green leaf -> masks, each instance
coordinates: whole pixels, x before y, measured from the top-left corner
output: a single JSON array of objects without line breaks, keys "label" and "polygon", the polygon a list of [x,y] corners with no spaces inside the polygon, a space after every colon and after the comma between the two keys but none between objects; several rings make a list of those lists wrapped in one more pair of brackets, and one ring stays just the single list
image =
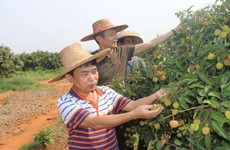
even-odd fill
[{"label": "green leaf", "polygon": [[210,92],[208,95],[208,96],[217,97],[215,98],[221,99],[221,97],[219,93],[214,91]]},{"label": "green leaf", "polygon": [[156,149],[159,150],[161,150],[163,145],[161,141],[158,141],[156,145]]},{"label": "green leaf", "polygon": [[156,143],[156,139],[154,140],[150,140],[148,143],[148,145],[147,150],[151,150],[155,147],[153,147],[154,143]]},{"label": "green leaf", "polygon": [[218,146],[214,149],[217,150],[229,150],[229,147]]},{"label": "green leaf", "polygon": [[185,97],[191,96],[195,97],[196,96],[192,90],[191,89],[188,89],[184,90],[185,91],[181,94]]},{"label": "green leaf", "polygon": [[211,147],[211,136],[209,135],[205,135],[204,138],[204,142],[206,147],[210,149]]},{"label": "green leaf", "polygon": [[197,71],[196,73],[201,80],[205,83],[210,86],[214,85],[213,80],[209,79],[208,76],[206,76],[203,72]]},{"label": "green leaf", "polygon": [[213,99],[210,100],[212,106],[215,108],[219,109],[220,105],[219,102]]},{"label": "green leaf", "polygon": [[[201,120],[205,120],[208,116],[212,115],[211,114],[210,110],[206,109],[204,109],[196,111],[199,113],[199,119]],[[195,112],[194,111],[194,113],[195,113]]]},{"label": "green leaf", "polygon": [[224,115],[219,112],[212,112],[211,117],[212,119],[218,121],[220,125],[221,124],[222,125],[226,122],[228,122],[228,119],[227,119],[223,116]]},{"label": "green leaf", "polygon": [[229,141],[230,141],[230,137],[228,133],[222,128],[223,127],[219,125],[217,121],[212,120],[211,125],[213,130],[220,136]]},{"label": "green leaf", "polygon": [[230,108],[230,101],[223,101],[221,104],[223,107]]},{"label": "green leaf", "polygon": [[175,63],[177,67],[180,71],[184,71],[184,69],[180,62],[177,60],[176,59]]},{"label": "green leaf", "polygon": [[198,90],[198,94],[203,97],[207,95],[206,94],[204,90]]},{"label": "green leaf", "polygon": [[177,139],[175,141],[174,139],[174,144],[178,145],[178,146],[182,145],[182,142]]},{"label": "green leaf", "polygon": [[226,42],[225,41],[224,46],[229,47],[230,45],[230,43],[229,42]]},{"label": "green leaf", "polygon": [[[199,141],[197,141],[197,139],[194,139],[192,136],[188,138],[188,140],[192,145],[196,147],[195,149],[197,148],[197,149],[202,149],[203,148],[203,146],[201,146],[201,143]],[[203,144],[202,145],[203,145]]]},{"label": "green leaf", "polygon": [[230,86],[229,86],[224,90],[223,95],[223,96],[228,97],[230,96]]},{"label": "green leaf", "polygon": [[198,84],[193,84],[188,87],[190,88],[204,88],[204,85]]},{"label": "green leaf", "polygon": [[200,103],[202,103],[203,99],[203,97],[197,97],[197,101]]},{"label": "green leaf", "polygon": [[219,104],[216,100],[210,99],[212,100],[204,100],[203,103],[209,104],[211,107],[216,108],[218,109],[220,105]]},{"label": "green leaf", "polygon": [[187,104],[186,103],[186,102],[183,97],[180,97],[178,98],[180,106],[184,109],[188,109],[189,108]]}]

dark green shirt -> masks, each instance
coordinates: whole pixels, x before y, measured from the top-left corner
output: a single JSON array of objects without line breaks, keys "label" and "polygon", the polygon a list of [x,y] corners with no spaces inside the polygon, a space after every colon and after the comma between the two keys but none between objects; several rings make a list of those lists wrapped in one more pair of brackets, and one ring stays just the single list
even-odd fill
[{"label": "dark green shirt", "polygon": [[[125,75],[125,73],[128,62],[133,56],[134,50],[134,46],[123,46],[121,47],[117,47],[112,49],[112,53],[110,58],[107,56],[100,62],[97,64],[97,68],[99,73],[99,78],[98,85],[105,85],[112,81],[115,76],[116,75],[118,74],[122,76],[123,78]],[[98,51],[91,53],[94,54],[98,52]]]}]

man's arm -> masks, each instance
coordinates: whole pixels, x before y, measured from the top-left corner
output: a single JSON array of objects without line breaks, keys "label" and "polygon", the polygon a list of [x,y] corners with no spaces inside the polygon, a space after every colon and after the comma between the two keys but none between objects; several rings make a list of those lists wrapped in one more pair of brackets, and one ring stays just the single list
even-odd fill
[{"label": "man's arm", "polygon": [[135,45],[134,55],[136,55],[156,46],[160,43],[165,41],[176,33],[173,32],[178,32],[180,28],[185,28],[186,25],[184,24],[179,24],[179,25],[172,30],[171,30],[166,33],[155,38],[149,42],[145,42],[140,44]]},{"label": "man's arm", "polygon": [[147,119],[158,117],[157,116],[162,112],[163,108],[164,107],[161,107],[155,110],[150,110],[148,109],[152,106],[150,105],[142,105],[134,110],[126,113],[111,115],[101,115],[103,116],[91,115],[87,116],[83,122],[80,124],[83,126],[96,129],[104,128],[108,128],[117,126],[132,120],[140,118]]},{"label": "man's arm", "polygon": [[149,96],[139,99],[138,100],[129,102],[122,110],[127,111],[131,111],[135,109],[139,106],[144,105],[149,105],[153,104],[156,100],[161,98],[162,97],[167,95],[168,94],[168,90],[164,89],[161,89],[159,90],[153,94]]}]

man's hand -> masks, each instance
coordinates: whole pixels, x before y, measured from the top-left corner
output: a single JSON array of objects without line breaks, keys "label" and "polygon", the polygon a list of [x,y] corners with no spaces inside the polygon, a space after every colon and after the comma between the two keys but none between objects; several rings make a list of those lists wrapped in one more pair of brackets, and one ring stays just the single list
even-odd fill
[{"label": "man's hand", "polygon": [[169,91],[166,89],[161,89],[159,90],[158,91],[154,93],[154,95],[156,98],[157,99],[163,98],[162,97],[167,95]]},{"label": "man's hand", "polygon": [[187,24],[185,23],[181,23],[172,30],[175,30],[176,32],[180,32],[182,30],[187,28]]},{"label": "man's hand", "polygon": [[162,111],[163,111],[164,107],[160,107],[155,110],[153,110],[149,109],[153,106],[151,105],[143,105],[136,108],[136,109],[132,111],[132,115],[133,114],[135,119],[141,118],[144,119],[149,119],[157,117]]}]

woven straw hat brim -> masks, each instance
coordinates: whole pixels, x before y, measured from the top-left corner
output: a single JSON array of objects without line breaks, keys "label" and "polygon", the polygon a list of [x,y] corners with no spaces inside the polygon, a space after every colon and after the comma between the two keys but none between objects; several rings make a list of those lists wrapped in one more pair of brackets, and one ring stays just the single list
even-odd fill
[{"label": "woven straw hat brim", "polygon": [[75,64],[73,62],[73,65],[67,68],[65,68],[61,74],[49,81],[49,83],[52,82],[57,81],[63,79],[64,76],[71,71],[80,66],[90,61],[95,59],[99,59],[99,58],[107,56],[111,51],[111,49],[109,48],[107,49],[102,50],[104,51],[99,52],[94,55],[93,55],[90,57],[89,57],[82,61]]},{"label": "woven straw hat brim", "polygon": [[143,43],[143,39],[139,36],[140,35],[135,32],[131,31],[124,31],[120,32],[117,36],[118,40],[122,38],[129,37],[134,38],[134,44],[138,44]]},{"label": "woven straw hat brim", "polygon": [[119,32],[129,27],[127,26],[129,25],[118,25],[120,26],[116,26],[102,30],[99,32],[93,33],[89,35],[88,35],[81,39],[81,41],[86,41],[93,40],[96,34],[100,33],[107,30],[112,29],[116,30],[116,32]]},{"label": "woven straw hat brim", "polygon": [[130,37],[134,38],[134,42],[135,46],[137,44],[143,43],[143,41],[140,37],[134,36],[127,36]]}]

